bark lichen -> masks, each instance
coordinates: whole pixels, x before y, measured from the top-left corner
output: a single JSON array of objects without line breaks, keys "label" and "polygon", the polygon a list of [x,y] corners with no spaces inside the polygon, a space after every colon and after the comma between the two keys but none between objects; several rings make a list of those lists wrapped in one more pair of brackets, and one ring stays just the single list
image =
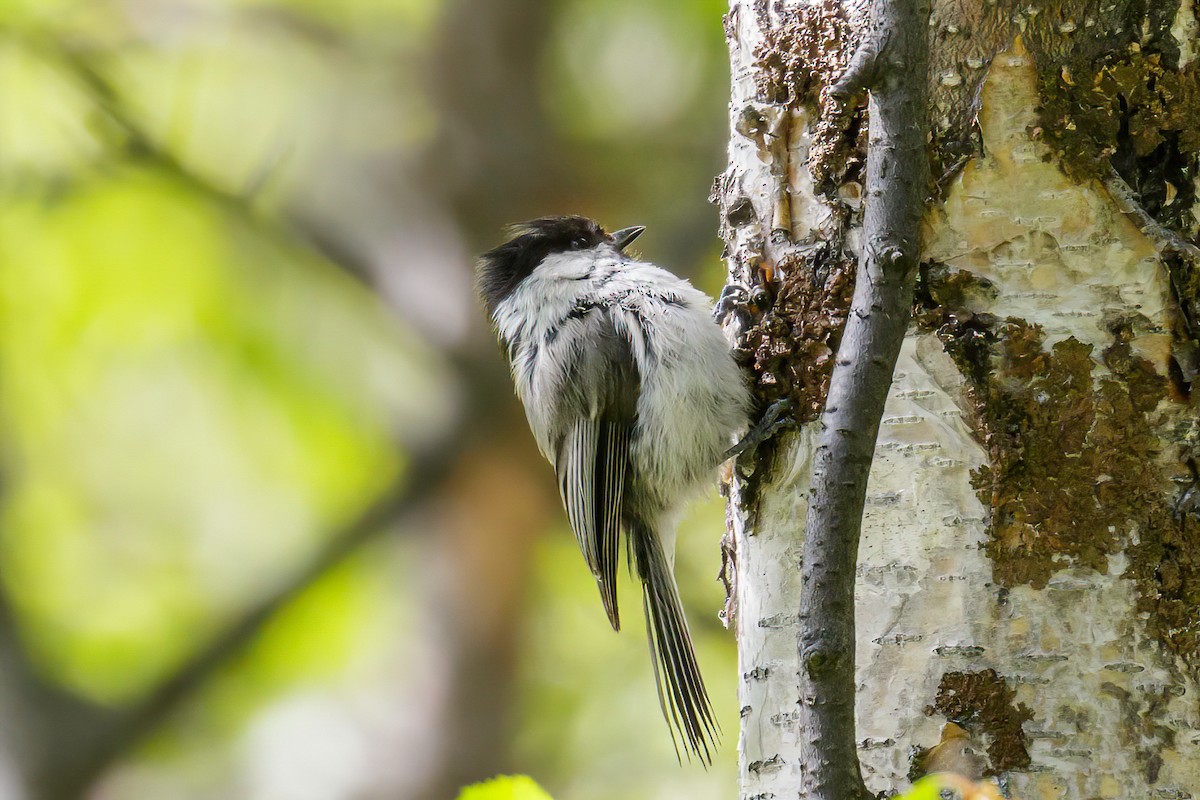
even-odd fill
[{"label": "bark lichen", "polygon": [[1136,480],[1137,466],[1153,455],[1145,451],[1156,444],[1148,429],[1132,441],[1134,417],[1152,410],[1158,397],[1151,398],[1149,407],[1136,403],[1124,386],[1106,378],[1093,395],[1091,347],[1071,337],[1056,344],[1047,352],[1042,348],[1043,334],[1040,328],[1011,318],[1000,327],[996,369],[986,384],[976,390],[981,427],[990,462],[973,473],[973,484],[981,500],[991,509],[991,537],[988,548],[993,561],[995,580],[1003,586],[1026,584],[1043,589],[1053,572],[1068,565],[1086,566],[1104,574],[1108,556],[1117,551],[1136,511],[1130,505],[1143,499],[1130,483]]},{"label": "bark lichen", "polygon": [[[1200,229],[1195,178],[1200,168],[1200,61],[1180,66],[1179,45],[1171,29],[1179,7],[1178,0],[1150,3],[1139,0],[1116,0],[1102,9],[1085,0],[1059,0],[1049,3],[1028,21],[1024,36],[1038,71],[1039,122],[1030,132],[1048,143],[1066,172],[1077,179],[1102,178],[1110,168],[1131,188],[1137,203],[1153,220],[1183,237],[1194,237]],[[1195,323],[1200,309],[1200,265],[1195,258],[1180,258],[1175,254],[1163,260],[1171,275],[1175,298],[1185,312],[1189,341],[1200,335]]]},{"label": "bark lichen", "polygon": [[1200,522],[1192,515],[1174,515],[1161,503],[1146,510],[1146,530],[1141,533],[1139,540],[1128,549],[1131,564],[1125,574],[1136,581],[1139,588],[1138,610],[1148,614],[1151,629],[1170,651],[1182,657],[1195,674],[1200,674],[1200,622],[1197,618],[1197,610],[1200,606]]},{"label": "bark lichen", "polygon": [[[844,4],[822,0],[812,3],[793,5],[780,10],[780,24],[767,28],[767,36],[756,54],[759,95],[764,102],[786,106],[805,105],[817,111],[810,166],[818,191],[833,200],[837,186],[855,178],[865,161],[867,108],[865,102],[848,109],[837,109],[822,92],[844,71],[862,22],[849,19]],[[979,105],[979,90],[994,56],[1007,44],[1011,36],[1012,4],[1004,2],[934,2],[930,22],[930,54],[929,94],[932,107],[931,166],[937,185],[944,185],[970,157],[981,149],[975,118]]]},{"label": "bark lichen", "polygon": [[816,419],[823,407],[837,349],[853,292],[856,265],[852,257],[837,251],[831,244],[820,242],[796,254],[778,266],[785,278],[779,282],[776,296],[760,317],[746,331],[739,344],[738,352],[752,372],[756,395],[768,404],[783,398],[791,400],[799,423]]},{"label": "bark lichen", "polygon": [[1037,132],[1059,153],[1065,168],[1076,177],[1098,177],[1108,161],[1140,197],[1142,207],[1159,222],[1175,230],[1185,230],[1194,223],[1190,213],[1195,200],[1194,176],[1200,161],[1200,73],[1196,61],[1182,70],[1170,69],[1161,53],[1146,52],[1135,41],[1122,51],[1109,55],[1097,63],[1069,62],[1038,72],[1043,103],[1040,110],[1041,130]]},{"label": "bark lichen", "polygon": [[[953,303],[920,311],[919,320],[936,331],[966,378],[974,407],[976,431],[988,454],[988,462],[973,473],[971,482],[982,502],[990,509],[988,549],[996,582],[1004,588],[1024,584],[1043,589],[1056,571],[1073,565],[1107,573],[1110,556],[1123,550],[1129,558],[1125,575],[1136,583],[1138,610],[1147,613],[1150,633],[1194,670],[1200,669],[1200,628],[1194,612],[1200,605],[1200,522],[1187,515],[1173,515],[1169,496],[1170,476],[1160,460],[1161,436],[1154,415],[1159,403],[1169,396],[1167,381],[1130,346],[1131,329],[1120,321],[1114,324],[1114,342],[1099,355],[1109,374],[1096,378],[1093,348],[1069,336],[1046,350],[1042,328],[1014,318],[998,324],[987,315],[952,311]],[[948,300],[977,285],[960,275],[930,290]]]},{"label": "bark lichen", "polygon": [[973,737],[986,742],[991,774],[1026,768],[1031,762],[1022,725],[1033,718],[1033,712],[1023,704],[1016,703],[1016,693],[994,669],[973,672],[949,672],[942,676],[934,703],[924,709],[927,715],[939,714],[969,732]]},{"label": "bark lichen", "polygon": [[756,80],[760,98],[767,103],[787,107],[804,105],[817,110],[817,123],[814,130],[809,167],[819,192],[832,201],[837,186],[849,180],[858,180],[865,161],[866,141],[865,108],[846,116],[835,114],[829,104],[820,102],[822,90],[836,80],[846,67],[850,56],[854,52],[857,36],[842,4],[833,0],[820,0],[809,4],[789,6],[782,11],[780,24],[766,27],[763,43],[756,50]]}]

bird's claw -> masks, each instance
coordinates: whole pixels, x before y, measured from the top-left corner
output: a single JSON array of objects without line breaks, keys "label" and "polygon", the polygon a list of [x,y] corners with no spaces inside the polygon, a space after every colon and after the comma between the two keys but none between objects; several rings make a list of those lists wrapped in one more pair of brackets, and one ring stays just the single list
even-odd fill
[{"label": "bird's claw", "polygon": [[747,452],[753,452],[764,442],[784,430],[796,427],[797,422],[794,416],[794,405],[790,399],[784,398],[772,403],[742,439],[724,454],[722,460],[738,457]]},{"label": "bird's claw", "polygon": [[736,283],[730,283],[723,288],[714,307],[713,315],[718,324],[724,325],[730,316],[736,312],[741,316],[747,316],[746,306],[750,296],[750,291],[743,285]]}]

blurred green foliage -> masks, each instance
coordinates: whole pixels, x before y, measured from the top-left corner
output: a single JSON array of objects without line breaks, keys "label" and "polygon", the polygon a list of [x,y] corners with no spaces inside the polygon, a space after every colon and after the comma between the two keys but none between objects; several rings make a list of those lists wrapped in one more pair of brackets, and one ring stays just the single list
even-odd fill
[{"label": "blurred green foliage", "polygon": [[[297,231],[299,219],[359,237],[363,203],[387,220],[432,214],[441,164],[429,157],[450,114],[426,74],[449,3],[435,0],[10,0],[0,5],[0,417],[3,494],[0,566],[38,665],[50,679],[103,704],[128,702],[171,671],[202,641],[277,583],[405,472],[401,433],[433,429],[458,400],[436,342]],[[228,670],[105,784],[108,798],[351,798],[397,782],[384,765],[406,723],[405,684],[420,678],[419,545],[378,543],[327,573],[284,610]],[[515,197],[496,213],[590,212],[611,225],[646,224],[645,253],[715,289],[721,275],[708,184],[722,166],[727,74],[719,1],[560,0],[527,5],[550,15],[536,90],[563,173],[555,197]],[[722,511],[716,499],[695,512],[681,531],[677,573],[726,742],[713,769],[679,768],[656,703],[646,647],[636,624],[618,638],[608,630],[589,577],[560,516],[539,545],[522,641],[515,767],[544,781],[560,800],[721,797],[733,790],[737,735],[736,662],[731,638],[714,619],[722,600],[715,574]],[[458,237],[424,271],[437,277],[465,270],[472,246],[497,234],[450,215],[448,229]],[[486,334],[472,299],[463,297],[477,338]],[[390,208],[366,191],[374,181],[386,185]]]},{"label": "blurred green foliage", "polygon": [[303,252],[279,252],[264,242],[231,240],[222,213],[159,176],[123,173],[119,179],[81,185],[53,203],[12,201],[0,219],[0,255],[5,266],[0,289],[0,364],[10,468],[5,511],[5,556],[14,590],[31,621],[39,652],[60,678],[100,700],[124,698],[173,665],[195,642],[196,628],[254,598],[261,576],[311,547],[315,537],[379,489],[398,467],[383,429],[385,411],[378,397],[359,391],[370,382],[354,361],[338,361],[338,354],[361,348],[390,349],[398,367],[404,362],[384,319],[364,317],[355,286],[305,265]]}]

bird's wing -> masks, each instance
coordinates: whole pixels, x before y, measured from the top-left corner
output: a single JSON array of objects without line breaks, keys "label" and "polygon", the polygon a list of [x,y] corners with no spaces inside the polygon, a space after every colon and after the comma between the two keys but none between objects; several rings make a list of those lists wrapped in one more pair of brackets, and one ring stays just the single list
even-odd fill
[{"label": "bird's wing", "polygon": [[581,550],[598,584],[605,611],[613,628],[620,630],[616,591],[616,574],[623,509],[628,485],[631,441],[635,424],[638,386],[637,375],[628,341],[617,332],[602,309],[594,309],[595,318],[584,323],[601,327],[584,338],[591,345],[579,353],[578,362],[567,377],[570,408],[565,415],[572,419],[558,445],[555,465],[562,499]]}]

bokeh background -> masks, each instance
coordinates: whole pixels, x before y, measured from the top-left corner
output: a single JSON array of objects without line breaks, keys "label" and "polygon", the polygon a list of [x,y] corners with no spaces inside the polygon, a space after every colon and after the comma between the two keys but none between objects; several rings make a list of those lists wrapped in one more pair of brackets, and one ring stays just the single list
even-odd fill
[{"label": "bokeh background", "polygon": [[444,799],[465,783],[501,772],[530,773],[559,800],[720,797],[735,792],[736,663],[732,639],[716,620],[722,507],[715,497],[695,510],[682,529],[677,573],[726,741],[713,767],[679,766],[657,705],[633,584],[622,586],[631,623],[613,635],[560,510],[552,473],[535,451],[500,357],[470,288],[473,255],[499,242],[502,225],[546,213],[587,213],[612,228],[644,223],[641,254],[690,276],[711,294],[721,283],[715,212],[706,199],[723,162],[728,78],[719,0],[3,0],[0,14],[0,797],[9,800],[244,798],[249,800]]}]

